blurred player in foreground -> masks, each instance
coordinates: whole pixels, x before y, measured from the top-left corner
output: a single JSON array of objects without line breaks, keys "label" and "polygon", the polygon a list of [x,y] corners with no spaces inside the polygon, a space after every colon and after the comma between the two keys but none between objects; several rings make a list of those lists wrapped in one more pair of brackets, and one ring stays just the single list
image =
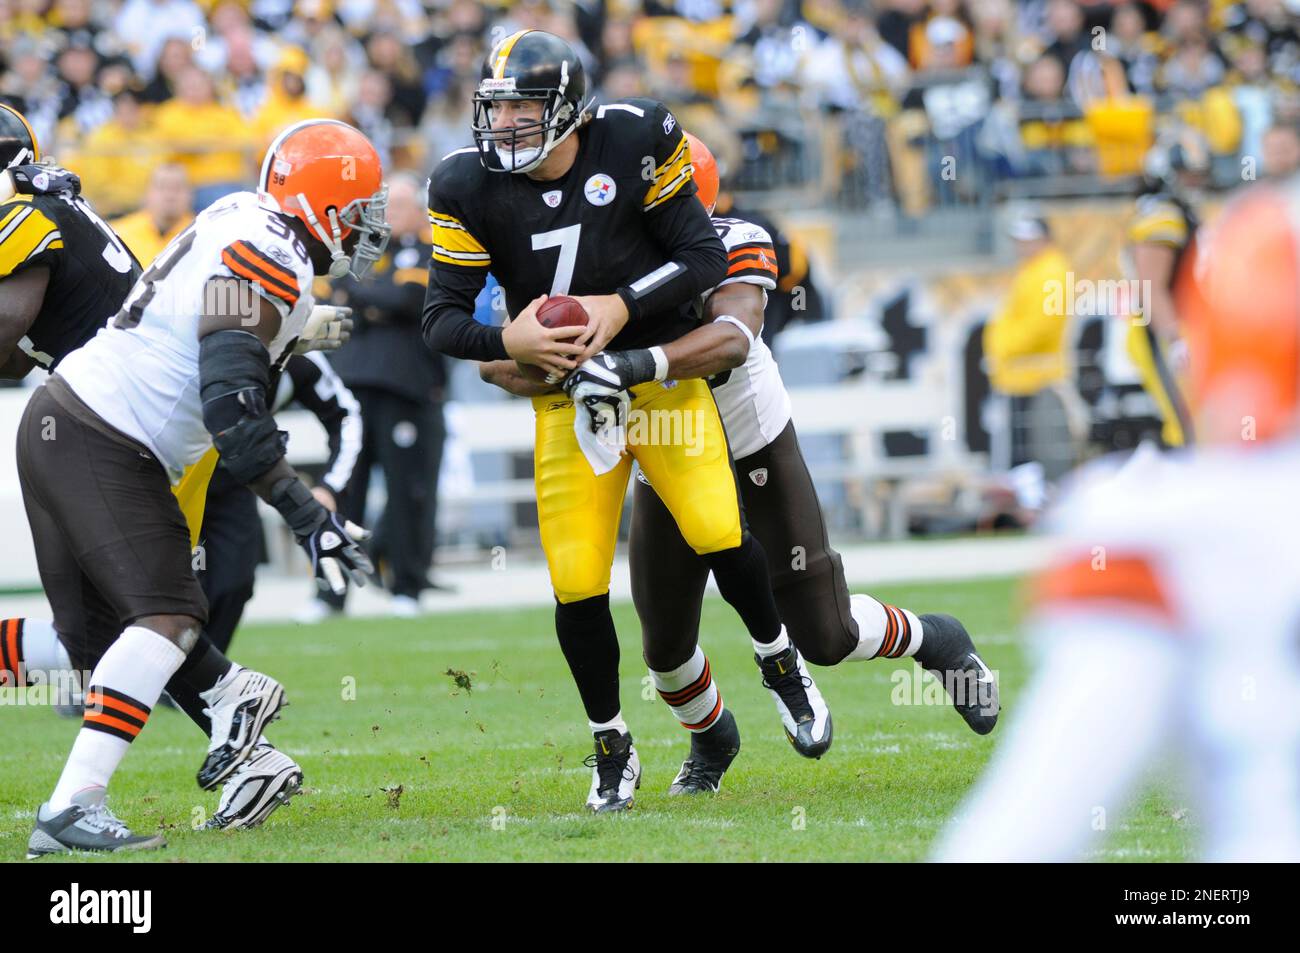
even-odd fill
[{"label": "blurred player in foreground", "polygon": [[1069,860],[1099,846],[1100,832],[1118,821],[1127,796],[1153,760],[1178,745],[1189,753],[1206,860],[1300,861],[1300,709],[1294,702],[1300,678],[1300,499],[1294,491],[1300,456],[1300,186],[1294,182],[1256,187],[1230,204],[1214,228],[1200,236],[1193,268],[1180,285],[1178,308],[1190,356],[1189,390],[1200,448],[1191,456],[1149,456],[1132,467],[1090,469],[1055,514],[1060,553],[1038,581],[1030,626],[1043,645],[1044,661],[1003,746],[934,854],[941,862]]}]

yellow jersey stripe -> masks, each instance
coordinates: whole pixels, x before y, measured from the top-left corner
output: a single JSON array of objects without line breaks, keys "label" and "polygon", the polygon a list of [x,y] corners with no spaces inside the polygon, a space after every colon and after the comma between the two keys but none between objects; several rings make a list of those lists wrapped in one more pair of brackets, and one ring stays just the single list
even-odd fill
[{"label": "yellow jersey stripe", "polygon": [[0,276],[10,275],[35,253],[51,248],[63,248],[61,235],[55,224],[38,209],[28,206],[9,218],[0,230]]},{"label": "yellow jersey stripe", "polygon": [[449,228],[435,220],[433,227],[432,244],[450,252],[466,253],[487,256],[487,250],[471,233],[462,228]]},{"label": "yellow jersey stripe", "polygon": [[504,73],[508,58],[516,42],[529,31],[523,30],[515,33],[503,40],[498,48],[493,67],[493,78],[498,79],[504,78]]},{"label": "yellow jersey stripe", "polygon": [[451,253],[434,246],[432,252],[432,256],[435,261],[447,264],[469,267],[490,267],[491,262],[489,256],[466,256],[455,253]]},{"label": "yellow jersey stripe", "polygon": [[1129,239],[1135,243],[1156,242],[1182,245],[1187,239],[1187,225],[1183,217],[1163,216],[1152,216],[1135,221],[1129,229]]},{"label": "yellow jersey stripe", "polygon": [[643,201],[644,210],[649,210],[673,197],[693,175],[693,167],[690,161],[689,150],[683,137],[673,156],[656,171],[654,180]]},{"label": "yellow jersey stripe", "polygon": [[429,217],[431,224],[441,224],[446,227],[453,228],[464,229],[463,225],[459,220],[452,216],[444,213],[436,212],[430,208],[429,213]]}]

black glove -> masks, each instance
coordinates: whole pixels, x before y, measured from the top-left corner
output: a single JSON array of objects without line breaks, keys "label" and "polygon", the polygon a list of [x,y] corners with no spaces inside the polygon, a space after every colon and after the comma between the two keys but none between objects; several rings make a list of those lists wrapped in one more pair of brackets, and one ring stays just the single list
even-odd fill
[{"label": "black glove", "polygon": [[12,167],[8,170],[14,184],[15,191],[20,194],[37,195],[70,192],[74,195],[80,194],[81,184],[79,176],[72,172],[57,166],[37,163],[29,163]]},{"label": "black glove", "polygon": [[574,400],[596,395],[610,395],[657,378],[656,359],[650,348],[624,351],[604,351],[587,360],[563,379],[562,386],[566,393]]},{"label": "black glove", "polygon": [[311,561],[312,569],[319,588],[329,588],[336,596],[345,593],[348,580],[359,587],[365,585],[367,575],[375,571],[372,562],[358,544],[371,536],[370,532],[326,509],[297,477],[283,479],[273,486],[269,501],[283,516]]}]

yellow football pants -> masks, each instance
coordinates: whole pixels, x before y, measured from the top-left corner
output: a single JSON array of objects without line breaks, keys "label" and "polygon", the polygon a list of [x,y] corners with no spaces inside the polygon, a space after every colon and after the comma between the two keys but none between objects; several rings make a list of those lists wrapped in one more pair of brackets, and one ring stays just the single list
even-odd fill
[{"label": "yellow football pants", "polygon": [[1159,340],[1150,325],[1131,322],[1126,342],[1126,350],[1138,371],[1143,387],[1156,403],[1162,422],[1161,440],[1167,447],[1180,447],[1185,445],[1191,429],[1179,382],[1164,355]]},{"label": "yellow football pants", "polygon": [[186,469],[179,483],[171,488],[189,528],[192,549],[198,545],[204,516],[208,488],[219,458],[218,452],[213,448],[209,448],[207,452],[196,462]]},{"label": "yellow football pants", "polygon": [[709,388],[702,379],[684,381],[646,384],[633,388],[627,432],[628,452],[614,469],[598,477],[581,450],[574,431],[574,403],[557,395],[532,398],[536,416],[535,474],[540,532],[554,591],[561,604],[574,602],[607,593],[622,509],[634,457],[675,520],[686,542],[700,555],[740,546],[742,531],[737,491],[722,423]]}]

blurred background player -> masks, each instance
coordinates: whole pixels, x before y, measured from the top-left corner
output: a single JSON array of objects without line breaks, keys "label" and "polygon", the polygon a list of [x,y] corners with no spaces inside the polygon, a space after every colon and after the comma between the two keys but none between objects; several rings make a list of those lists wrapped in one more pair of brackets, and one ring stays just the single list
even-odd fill
[{"label": "blurred background player", "polygon": [[1203,858],[1215,861],[1300,861],[1300,715],[1293,701],[1300,670],[1294,626],[1300,607],[1300,504],[1293,490],[1300,422],[1300,191],[1294,181],[1253,188],[1229,206],[1210,233],[1200,236],[1192,267],[1184,274],[1176,304],[1189,349],[1189,388],[1199,447],[1189,456],[1148,455],[1119,471],[1105,462],[1085,471],[1052,520],[1058,554],[1037,580],[1030,622],[1043,658],[1008,735],[933,855],[940,861],[1052,861],[1076,859],[1101,846],[1104,831],[1116,828],[1144,770],[1172,748],[1186,752],[1200,817]]},{"label": "blurred background player", "polygon": [[1193,430],[1181,382],[1183,366],[1180,322],[1173,294],[1180,270],[1191,258],[1190,251],[1200,221],[1195,206],[1195,189],[1204,183],[1209,171],[1208,147],[1195,132],[1184,131],[1176,137],[1154,146],[1147,158],[1143,188],[1128,228],[1124,260],[1125,268],[1141,282],[1142,313],[1131,317],[1127,342],[1129,354],[1139,373],[1144,388],[1156,404],[1162,421],[1160,440],[1164,447],[1179,447],[1191,442]]},{"label": "blurred background player", "polygon": [[[446,394],[445,358],[425,347],[420,331],[431,249],[423,184],[412,174],[398,174],[389,179],[389,219],[392,231],[388,250],[365,283],[346,278],[335,284],[332,301],[352,308],[354,325],[349,345],[332,355],[331,365],[358,402],[364,425],[362,443],[351,483],[339,500],[340,512],[355,523],[375,527],[368,549],[391,596],[390,609],[394,616],[407,617],[419,614],[419,594],[428,587],[436,533],[437,488],[446,433],[443,412]],[[321,592],[297,617],[302,622],[316,621],[343,609],[345,597]],[[372,521],[365,519],[372,467],[382,474],[386,499],[382,514]]]},{"label": "blurred background player", "polygon": [[[609,582],[621,511],[634,457],[666,501],[689,545],[709,563],[724,597],[746,623],[766,682],[806,701],[816,688],[779,619],[761,546],[744,528],[722,425],[707,385],[698,380],[667,381],[662,345],[690,330],[696,297],[725,276],[726,254],[694,192],[688,146],[675,117],[660,103],[643,99],[604,104],[590,112],[583,64],[567,42],[543,31],[520,31],[501,40],[484,61],[475,101],[474,146],[448,154],[434,171],[429,189],[434,243],[423,329],[429,346],[451,356],[482,361],[513,359],[564,379],[570,400],[536,397],[536,482],[541,537],[556,598],[556,632],[580,693],[594,738],[593,777],[586,805],[597,813],[628,809],[640,780],[639,760],[621,713],[618,686],[619,648],[609,605]],[[633,415],[668,414],[693,421],[698,440],[621,444],[617,438]],[[472,308],[490,267],[502,284],[514,320],[503,329],[475,324]],[[535,317],[546,296],[572,293],[589,316],[586,327],[547,329]],[[637,346],[650,369],[591,355]],[[799,726],[810,744],[822,743],[832,729],[828,716]],[[624,378],[641,381],[631,394]]]}]

